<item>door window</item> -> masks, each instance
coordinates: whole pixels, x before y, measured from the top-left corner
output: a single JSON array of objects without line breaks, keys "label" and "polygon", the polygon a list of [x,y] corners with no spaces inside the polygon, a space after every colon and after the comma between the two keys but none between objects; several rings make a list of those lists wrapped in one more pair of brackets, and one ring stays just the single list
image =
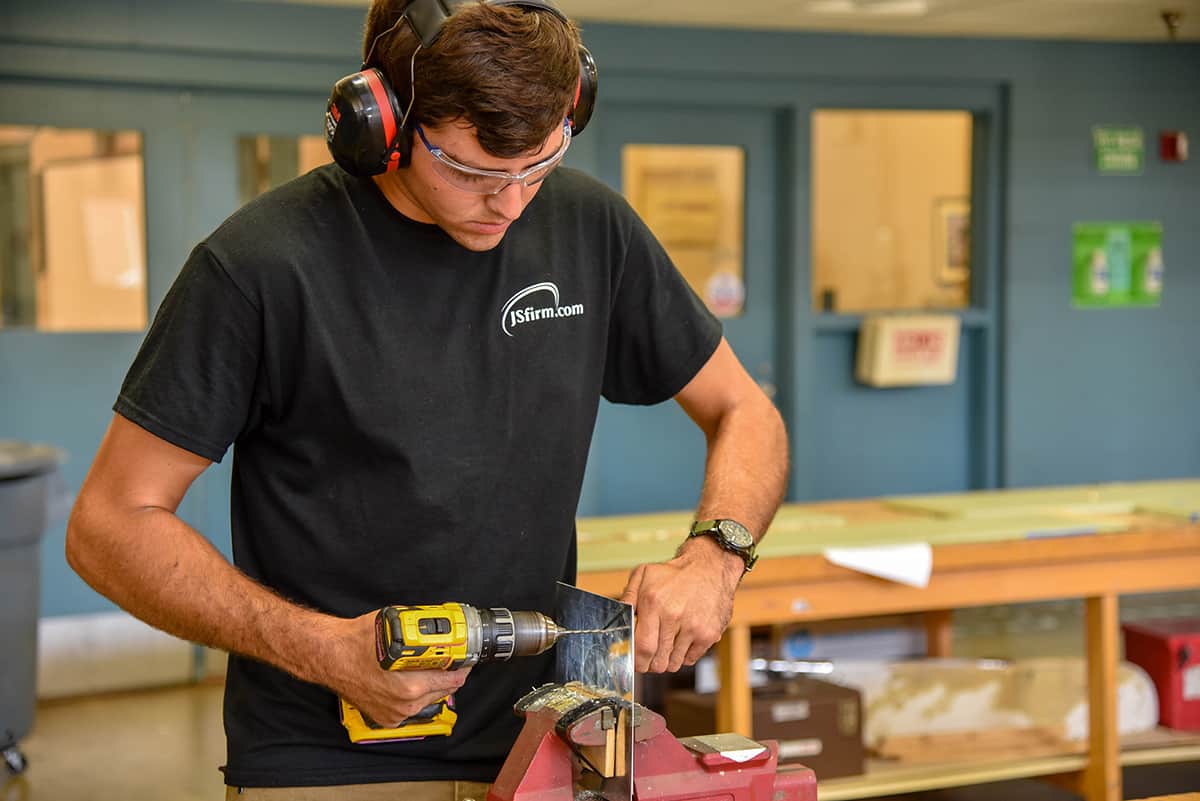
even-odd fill
[{"label": "door window", "polygon": [[142,145],[140,132],[0,125],[0,327],[25,327],[43,331],[137,331],[147,324],[145,212]]},{"label": "door window", "polygon": [[816,311],[848,313],[881,310],[962,308],[970,304],[972,114],[966,111],[837,110],[817,110],[812,117],[812,305]]},{"label": "door window", "polygon": [[240,137],[238,141],[238,174],[240,203],[244,204],[266,191],[322,165],[332,161],[323,137],[310,135],[295,137],[274,136],[261,134]]}]

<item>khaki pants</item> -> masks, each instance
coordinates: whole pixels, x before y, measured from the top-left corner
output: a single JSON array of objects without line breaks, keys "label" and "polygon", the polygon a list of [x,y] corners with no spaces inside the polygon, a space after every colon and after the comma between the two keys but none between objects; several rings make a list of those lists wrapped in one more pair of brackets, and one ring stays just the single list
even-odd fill
[{"label": "khaki pants", "polygon": [[464,781],[423,781],[327,786],[284,788],[248,788],[226,787],[226,801],[485,801],[489,786],[485,783]]}]

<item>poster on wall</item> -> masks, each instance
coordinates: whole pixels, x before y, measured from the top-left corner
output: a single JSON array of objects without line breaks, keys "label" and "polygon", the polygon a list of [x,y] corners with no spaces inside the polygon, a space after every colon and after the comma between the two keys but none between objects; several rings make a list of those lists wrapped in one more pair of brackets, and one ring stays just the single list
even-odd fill
[{"label": "poster on wall", "polygon": [[1163,289],[1162,223],[1156,222],[1081,222],[1073,225],[1073,262],[1072,305],[1077,308],[1103,308],[1159,305]]},{"label": "poster on wall", "polygon": [[622,182],[624,194],[668,252],[678,269],[715,315],[724,319],[741,315],[745,300],[743,255],[745,155],[741,147],[628,144],[622,151]]}]

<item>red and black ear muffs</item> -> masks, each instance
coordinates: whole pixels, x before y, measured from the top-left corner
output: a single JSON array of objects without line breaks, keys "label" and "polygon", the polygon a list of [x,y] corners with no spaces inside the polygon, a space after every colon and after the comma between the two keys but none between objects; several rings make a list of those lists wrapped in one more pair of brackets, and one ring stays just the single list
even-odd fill
[{"label": "red and black ear muffs", "polygon": [[[381,70],[364,65],[362,70],[340,79],[334,86],[328,101],[325,119],[325,136],[328,148],[336,163],[348,172],[358,176],[368,176],[392,171],[408,165],[411,159],[412,131],[405,123],[401,105]],[[425,48],[432,45],[446,20],[464,0],[414,0],[403,10],[404,17]],[[569,116],[573,137],[581,133],[593,114],[598,86],[597,66],[589,51],[580,45],[580,75],[574,105]],[[492,6],[512,5],[548,11],[566,21],[567,17],[547,0],[488,0]]]}]

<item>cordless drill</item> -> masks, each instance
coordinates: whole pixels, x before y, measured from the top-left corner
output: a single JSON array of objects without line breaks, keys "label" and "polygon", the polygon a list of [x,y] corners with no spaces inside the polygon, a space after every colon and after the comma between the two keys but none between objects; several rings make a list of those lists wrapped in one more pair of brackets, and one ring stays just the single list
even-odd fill
[{"label": "cordless drill", "polygon": [[[438,605],[390,606],[382,608],[376,616],[376,653],[380,666],[387,670],[453,670],[488,662],[506,661],[515,655],[522,656],[541,654],[553,646],[558,639],[568,633],[547,616],[537,611],[511,611],[505,608],[477,608],[466,604],[451,602]],[[353,743],[370,743],[450,735],[457,718],[450,695],[428,706],[396,727],[390,728],[376,724],[345,700],[341,701],[342,721]]]}]

